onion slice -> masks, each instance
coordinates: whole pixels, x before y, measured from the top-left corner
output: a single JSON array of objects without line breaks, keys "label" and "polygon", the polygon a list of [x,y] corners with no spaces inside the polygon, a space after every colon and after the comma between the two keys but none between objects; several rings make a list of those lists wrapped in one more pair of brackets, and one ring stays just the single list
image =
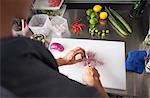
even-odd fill
[{"label": "onion slice", "polygon": [[90,65],[94,66],[99,65],[103,65],[105,63],[101,62],[103,61],[97,60],[96,55],[97,54],[91,51],[87,51],[86,53],[86,57],[83,58],[83,62],[84,66]]}]

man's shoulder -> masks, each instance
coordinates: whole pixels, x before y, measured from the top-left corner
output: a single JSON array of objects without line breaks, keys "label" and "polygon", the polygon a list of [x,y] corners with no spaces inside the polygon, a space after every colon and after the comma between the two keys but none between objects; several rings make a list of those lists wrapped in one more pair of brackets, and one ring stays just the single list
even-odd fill
[{"label": "man's shoulder", "polygon": [[22,37],[15,37],[17,38],[13,38],[1,39],[1,59],[5,61],[7,59],[8,62],[9,60],[14,59],[16,61],[17,59],[21,60],[20,63],[23,59],[22,58],[26,59],[30,59],[31,57],[37,59],[37,60],[42,62],[51,67],[51,68],[55,68],[53,69],[58,70],[57,67],[57,65],[52,54],[48,51],[42,43],[38,42],[28,38]]}]

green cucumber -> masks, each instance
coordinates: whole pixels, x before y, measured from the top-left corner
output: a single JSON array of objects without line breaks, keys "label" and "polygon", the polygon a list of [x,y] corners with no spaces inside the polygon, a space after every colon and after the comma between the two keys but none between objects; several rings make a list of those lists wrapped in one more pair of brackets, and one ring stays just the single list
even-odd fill
[{"label": "green cucumber", "polygon": [[128,35],[128,33],[124,31],[121,27],[122,26],[119,26],[117,21],[112,17],[109,16],[108,18],[110,22],[114,25],[114,27],[118,29],[119,32],[126,36]]},{"label": "green cucumber", "polygon": [[132,30],[130,26],[129,25],[121,15],[117,12],[109,7],[109,9],[113,16],[117,18],[124,26],[131,34],[132,32]]},{"label": "green cucumber", "polygon": [[123,24],[119,21],[116,20],[118,25],[123,29],[121,30],[123,30],[129,34],[128,30],[127,30]]},{"label": "green cucumber", "polygon": [[109,16],[113,17],[109,9],[105,6],[105,10],[108,14]]},{"label": "green cucumber", "polygon": [[125,31],[122,27],[123,26],[120,26],[116,19],[113,17],[111,13],[107,7],[105,7],[106,13],[107,11],[109,15],[108,18],[109,20],[116,29],[118,29],[119,32],[123,34],[121,35],[127,36],[128,34],[129,33]]},{"label": "green cucumber", "polygon": [[123,38],[127,38],[128,37],[119,32],[117,28],[115,28],[109,21],[110,26],[115,30],[115,32]]}]

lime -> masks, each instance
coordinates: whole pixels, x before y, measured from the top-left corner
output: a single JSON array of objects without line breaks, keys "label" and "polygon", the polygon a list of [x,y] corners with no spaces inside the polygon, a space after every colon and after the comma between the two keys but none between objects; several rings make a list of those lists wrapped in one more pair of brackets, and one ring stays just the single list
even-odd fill
[{"label": "lime", "polygon": [[98,23],[98,19],[96,18],[91,18],[89,21],[90,24],[94,25]]},{"label": "lime", "polygon": [[87,11],[86,9],[86,13],[89,17],[93,11],[92,9],[88,9]]},{"label": "lime", "polygon": [[98,5],[95,5],[93,8],[94,11],[96,12],[100,12],[102,10],[102,6]]},{"label": "lime", "polygon": [[92,12],[90,16],[92,18],[98,18],[98,14],[96,12]]}]

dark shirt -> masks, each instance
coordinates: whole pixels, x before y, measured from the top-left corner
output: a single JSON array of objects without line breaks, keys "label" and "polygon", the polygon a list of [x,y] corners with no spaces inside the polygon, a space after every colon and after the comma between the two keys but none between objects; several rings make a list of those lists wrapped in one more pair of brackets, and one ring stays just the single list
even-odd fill
[{"label": "dark shirt", "polygon": [[99,95],[96,89],[94,88],[88,87],[69,79],[65,76],[59,73],[57,65],[55,60],[51,53],[40,43],[27,38],[21,37],[16,37],[18,38],[13,38],[1,39],[1,66],[0,64],[1,72],[1,77],[0,82],[1,80],[1,86],[2,86],[10,91],[17,96],[22,97],[98,97]]}]

